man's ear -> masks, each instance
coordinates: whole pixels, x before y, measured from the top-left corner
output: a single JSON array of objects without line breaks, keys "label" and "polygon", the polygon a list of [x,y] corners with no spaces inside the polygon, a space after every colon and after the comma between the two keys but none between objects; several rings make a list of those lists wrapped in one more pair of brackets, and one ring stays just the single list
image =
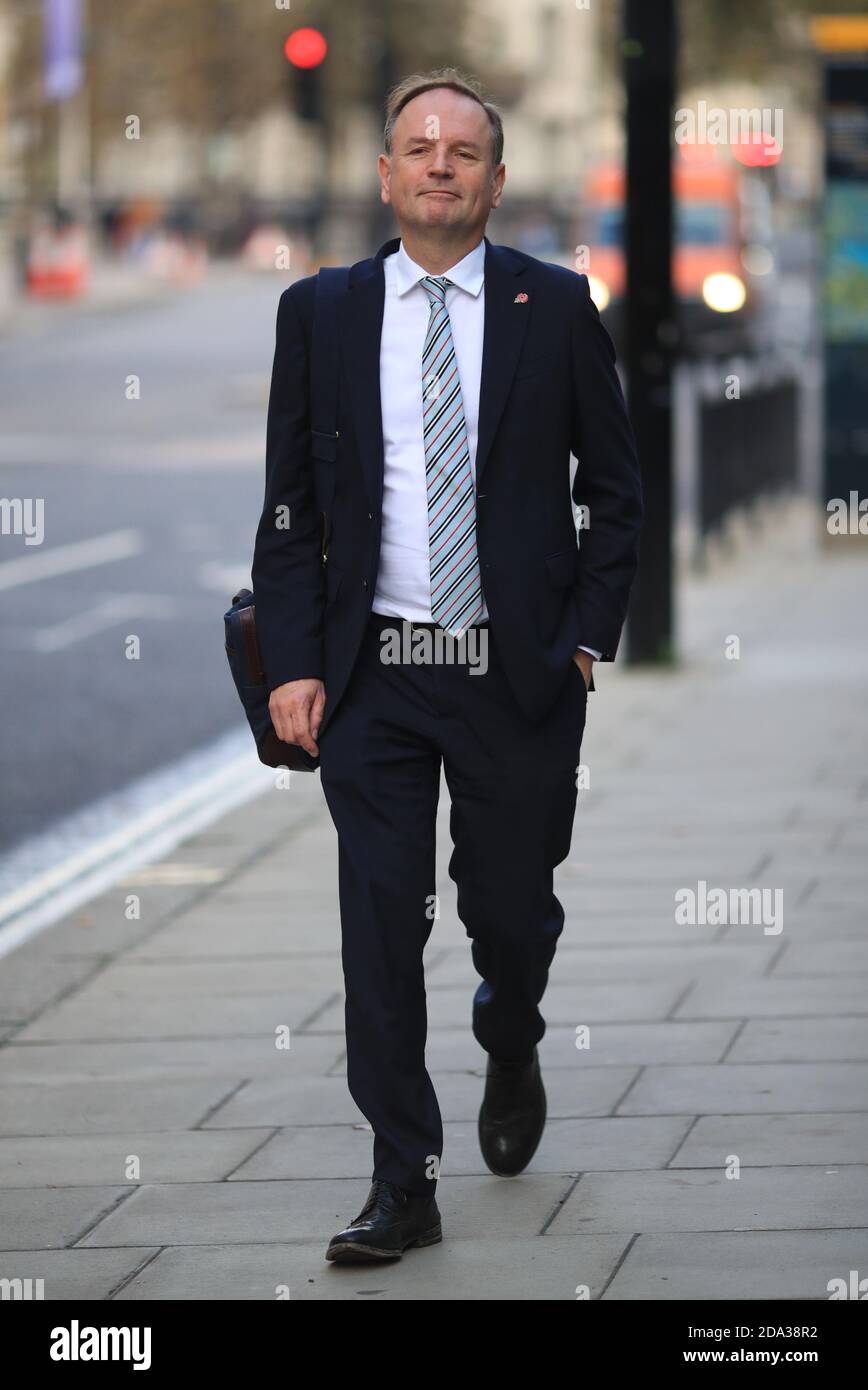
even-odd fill
[{"label": "man's ear", "polygon": [[391,162],[388,156],[381,153],[378,158],[378,172],[380,179],[380,191],[381,201],[385,204],[391,203],[390,190]]},{"label": "man's ear", "polygon": [[505,177],[505,164],[500,164],[494,172],[492,176],[493,189],[491,201],[491,206],[495,208],[500,205]]}]

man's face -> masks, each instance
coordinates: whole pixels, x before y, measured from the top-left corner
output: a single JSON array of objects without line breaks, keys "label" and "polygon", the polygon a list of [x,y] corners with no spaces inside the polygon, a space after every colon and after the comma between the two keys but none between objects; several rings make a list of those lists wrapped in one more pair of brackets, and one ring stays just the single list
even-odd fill
[{"label": "man's face", "polygon": [[505,165],[492,166],[492,133],[487,114],[478,102],[450,88],[428,90],[410,100],[398,115],[393,131],[393,156],[379,155],[382,202],[392,204],[402,234],[407,230],[424,231],[439,228],[460,240],[474,233],[482,236],[491,208],[499,205],[505,174]]}]

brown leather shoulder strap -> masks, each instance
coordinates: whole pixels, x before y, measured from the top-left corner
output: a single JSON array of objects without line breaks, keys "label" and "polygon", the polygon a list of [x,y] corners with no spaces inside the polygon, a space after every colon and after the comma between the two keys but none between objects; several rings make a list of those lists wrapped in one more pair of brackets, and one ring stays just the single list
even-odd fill
[{"label": "brown leather shoulder strap", "polygon": [[250,679],[250,684],[260,684],[264,682],[265,675],[262,669],[255,627],[255,606],[251,605],[240,610],[239,617]]}]

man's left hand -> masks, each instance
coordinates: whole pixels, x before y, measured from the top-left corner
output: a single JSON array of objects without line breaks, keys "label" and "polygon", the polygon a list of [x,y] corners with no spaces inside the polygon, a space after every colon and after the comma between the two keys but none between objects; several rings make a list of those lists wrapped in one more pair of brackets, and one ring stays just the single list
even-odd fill
[{"label": "man's left hand", "polygon": [[583,649],[577,649],[574,653],[572,659],[578,666],[584,679],[586,687],[589,687],[594,658],[592,655]]}]

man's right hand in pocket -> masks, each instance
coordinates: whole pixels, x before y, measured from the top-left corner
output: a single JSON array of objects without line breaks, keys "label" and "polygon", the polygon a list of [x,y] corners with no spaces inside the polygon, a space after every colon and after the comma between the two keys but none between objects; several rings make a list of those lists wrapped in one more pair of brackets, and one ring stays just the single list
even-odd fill
[{"label": "man's right hand in pocket", "polygon": [[324,683],[319,679],[300,679],[283,684],[271,692],[269,699],[269,711],[277,736],[286,743],[300,745],[313,757],[318,756],[319,750],[315,740],[321,724],[326,698]]}]

